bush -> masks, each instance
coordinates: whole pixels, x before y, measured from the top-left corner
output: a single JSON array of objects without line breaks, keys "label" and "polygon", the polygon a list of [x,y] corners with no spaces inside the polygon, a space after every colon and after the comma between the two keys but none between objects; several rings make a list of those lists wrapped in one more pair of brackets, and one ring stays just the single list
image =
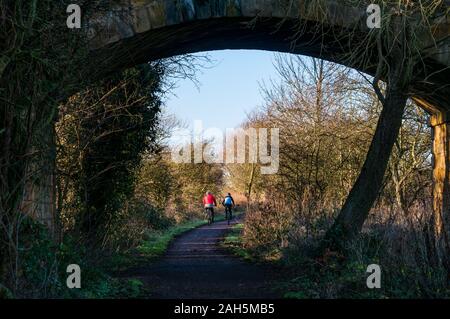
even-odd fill
[{"label": "bush", "polygon": [[246,214],[243,232],[243,243],[244,247],[265,259],[279,258],[281,249],[288,245],[288,237],[292,222],[292,215],[286,211],[278,210],[267,204],[265,204],[248,210]]},{"label": "bush", "polygon": [[[332,251],[327,251],[322,255],[317,255],[320,243],[326,231],[333,221],[334,212],[321,211],[307,218],[288,209],[278,210],[273,205],[260,205],[249,210],[246,217],[240,245],[257,258],[275,262],[282,268],[283,278],[279,286],[288,298],[450,298],[450,285],[445,268],[437,265],[432,261],[433,249],[428,240],[434,235],[428,232],[427,222],[430,217],[430,210],[425,207],[417,207],[406,215],[394,209],[379,205],[372,212],[360,236],[348,245],[346,256]],[[366,271],[369,264],[379,264],[382,272],[381,289],[367,289],[366,280],[369,275]]]},{"label": "bush", "polygon": [[25,216],[20,226],[21,236],[20,236],[17,249],[18,253],[17,260],[18,264],[14,272],[10,278],[15,278],[15,283],[11,283],[10,287],[15,287],[14,292],[14,297],[24,298],[47,297],[58,295],[61,287],[60,276],[60,264],[58,259],[59,247],[50,236],[45,226],[35,221],[31,217]]},{"label": "bush", "polygon": [[[284,288],[290,292],[286,296],[294,297],[298,291],[302,291],[301,296],[314,298],[450,298],[450,284],[444,267],[435,265],[431,259],[432,253],[428,240],[430,236],[423,224],[417,221],[411,222],[412,215],[407,217],[399,213],[394,215],[389,214],[390,218],[378,210],[372,216],[361,235],[348,245],[346,257],[329,251],[318,259],[308,252],[315,252],[322,236],[317,235],[315,241],[309,240],[302,240],[297,231],[296,241],[291,241],[289,247],[283,251],[283,264],[289,271],[293,272],[293,279],[288,282]],[[380,265],[382,273],[381,289],[370,289],[366,288],[367,268],[371,263]],[[416,211],[415,215],[424,215],[420,220],[426,220],[427,211]]]},{"label": "bush", "polygon": [[147,232],[157,230],[165,230],[176,222],[166,216],[164,211],[156,208],[147,202],[139,199],[133,198],[124,205],[123,209],[119,212],[110,226],[110,232],[108,235],[107,247],[116,252],[125,250],[136,247],[144,240]]},{"label": "bush", "polygon": [[[21,225],[21,235],[18,246],[19,257],[17,270],[11,278],[15,278],[15,282],[7,282],[7,287],[0,284],[0,299],[5,298],[108,298],[122,296],[121,294],[126,291],[125,296],[132,297],[141,293],[142,287],[136,282],[130,282],[112,278],[107,274],[111,256],[107,255],[100,251],[86,251],[85,247],[79,245],[75,237],[66,236],[62,242],[58,244],[55,239],[51,237],[46,227],[29,217],[25,216]],[[69,264],[77,264],[81,267],[82,289],[69,289],[66,285],[67,274],[66,269]]]}]

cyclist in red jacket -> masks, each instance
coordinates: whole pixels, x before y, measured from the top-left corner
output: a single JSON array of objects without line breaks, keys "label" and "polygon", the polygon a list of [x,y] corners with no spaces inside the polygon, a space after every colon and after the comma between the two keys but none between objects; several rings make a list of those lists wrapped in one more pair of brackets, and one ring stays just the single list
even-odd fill
[{"label": "cyclist in red jacket", "polygon": [[214,220],[214,206],[218,206],[217,205],[216,199],[212,193],[208,191],[203,198],[203,204],[205,208],[205,212],[208,213],[208,209],[211,213],[211,222],[215,221]]}]

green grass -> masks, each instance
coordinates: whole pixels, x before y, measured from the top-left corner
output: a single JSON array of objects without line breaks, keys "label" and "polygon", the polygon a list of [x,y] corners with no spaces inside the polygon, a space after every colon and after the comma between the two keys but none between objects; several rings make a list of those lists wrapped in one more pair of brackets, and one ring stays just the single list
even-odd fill
[{"label": "green grass", "polygon": [[[148,232],[147,237],[136,249],[120,254],[115,254],[110,262],[110,269],[114,271],[123,271],[131,267],[142,265],[142,264],[152,262],[162,256],[166,251],[173,240],[180,235],[195,228],[206,224],[208,220],[196,218],[170,227],[166,229],[158,231],[153,230]],[[219,212],[215,217],[215,222],[217,222],[225,220],[223,212]]]},{"label": "green grass", "polygon": [[112,256],[109,269],[106,270],[103,279],[98,281],[96,289],[87,293],[82,297],[91,298],[142,298],[148,296],[149,292],[148,288],[138,279],[116,279],[105,274],[111,271],[125,271],[130,268],[143,265],[153,261],[162,256],[166,251],[173,239],[182,234],[197,227],[204,225],[206,221],[202,219],[194,219],[168,228],[160,231],[149,231],[147,235],[147,239],[139,246],[134,250]]},{"label": "green grass", "polygon": [[143,242],[137,249],[140,254],[147,259],[153,259],[161,256],[164,254],[172,240],[178,236],[188,231],[198,227],[202,225],[206,224],[206,221],[201,219],[195,219],[190,221],[173,226],[165,230],[151,233],[146,241]]},{"label": "green grass", "polygon": [[[126,269],[146,264],[153,262],[164,255],[172,241],[177,237],[188,231],[194,229],[207,223],[206,219],[194,219],[175,225],[164,230],[156,231],[149,231],[145,240],[132,252],[121,254],[116,254],[112,259],[110,266],[110,270],[117,271],[126,271]],[[114,297],[137,298],[148,295],[148,290],[143,283],[136,279],[120,280],[113,278],[108,278],[103,284],[100,291],[96,291],[90,297]],[[216,222],[225,220],[224,214],[221,210],[215,217]],[[237,229],[242,226],[238,225],[232,227]]]},{"label": "green grass", "polygon": [[[171,227],[165,230],[151,233],[146,241],[143,242],[137,249],[140,255],[147,259],[154,259],[159,257],[163,255],[174,238],[188,231],[198,227],[206,224],[208,222],[203,219],[194,219]],[[215,222],[217,222],[225,220],[224,214],[220,211],[215,217]]]},{"label": "green grass", "polygon": [[242,242],[242,232],[244,225],[243,223],[238,223],[231,228],[227,235],[222,243],[223,246],[228,249],[234,254],[248,261],[255,261],[254,257],[243,247]]}]

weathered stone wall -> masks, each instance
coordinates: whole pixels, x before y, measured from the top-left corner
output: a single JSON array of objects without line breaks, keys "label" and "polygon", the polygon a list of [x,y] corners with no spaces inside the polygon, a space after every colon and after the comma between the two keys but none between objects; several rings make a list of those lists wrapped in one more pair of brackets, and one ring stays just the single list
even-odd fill
[{"label": "weathered stone wall", "polygon": [[124,39],[152,30],[195,21],[225,18],[257,18],[302,19],[310,21],[323,21],[336,26],[351,26],[356,25],[362,30],[366,28],[366,17],[365,8],[352,7],[345,5],[341,5],[342,1],[330,0],[323,2],[326,7],[323,12],[311,5],[312,1],[268,0],[180,0],[176,1],[170,0],[131,0],[129,1],[119,1],[113,10],[95,17],[91,22],[92,48],[97,49]]},{"label": "weathered stone wall", "polygon": [[[91,48],[104,64],[98,63],[103,72],[126,67],[152,60],[180,54],[219,49],[258,49],[296,53],[318,57],[359,68],[355,65],[348,65],[348,61],[343,60],[343,56],[355,47],[358,43],[335,44],[336,40],[332,34],[346,28],[350,28],[362,34],[369,32],[366,23],[367,16],[366,7],[355,7],[343,4],[343,0],[321,0],[321,8],[317,8],[317,1],[307,0],[123,0],[115,2],[115,6],[108,12],[100,14],[89,21],[90,39]],[[420,74],[412,90],[419,97],[430,105],[436,105],[441,109],[450,109],[448,99],[450,89],[447,85],[450,74],[450,14],[444,12],[441,16],[435,19],[433,26],[434,38],[425,33],[421,38],[423,57],[427,68],[426,75]],[[320,25],[320,42],[307,32],[300,32],[299,21],[303,21],[302,28]],[[434,74],[432,78],[422,81],[428,74]],[[374,70],[360,70],[370,73]]]},{"label": "weathered stone wall", "polygon": [[[91,47],[95,49],[156,29],[201,20],[228,18],[265,18],[298,19],[328,24],[337,27],[355,27],[363,32],[367,32],[366,20],[367,16],[365,7],[356,7],[350,6],[339,0],[324,0],[321,9],[317,9],[316,1],[300,0],[296,1],[286,0],[186,0],[125,0],[116,2],[115,6],[108,13],[102,13],[90,21],[91,25]],[[434,26],[435,39],[448,39],[440,43],[438,48],[432,48],[435,60],[445,65],[450,65],[450,18],[449,14],[444,14],[436,19]],[[424,48],[432,45],[434,41],[424,37],[423,42]]]},{"label": "weathered stone wall", "polygon": [[55,226],[56,222],[56,194],[55,171],[56,151],[54,137],[54,130],[50,130],[43,132],[45,140],[41,147],[39,154],[28,168],[27,177],[23,193],[23,198],[20,206],[20,210],[25,213],[46,225],[52,234],[55,235],[57,230]]}]

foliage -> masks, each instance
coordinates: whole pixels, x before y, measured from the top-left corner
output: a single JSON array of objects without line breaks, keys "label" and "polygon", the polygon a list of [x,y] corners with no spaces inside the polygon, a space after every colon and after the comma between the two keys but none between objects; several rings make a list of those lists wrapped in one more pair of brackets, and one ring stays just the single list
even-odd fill
[{"label": "foliage", "polygon": [[[1,178],[0,183],[0,222],[2,229],[0,243],[0,278],[4,278],[6,286],[15,294],[22,283],[16,281],[21,277],[14,275],[20,272],[21,264],[20,252],[17,248],[22,219],[21,212],[28,205],[27,200],[32,202],[40,186],[48,182],[39,176],[51,176],[55,152],[51,135],[59,101],[86,84],[80,74],[90,68],[86,58],[88,53],[84,30],[69,32],[64,23],[68,1],[53,1],[49,0],[37,1],[20,0],[14,1],[1,0],[0,5],[0,72],[0,98],[1,102],[0,119],[0,144],[2,148],[0,155]],[[100,1],[81,1],[87,17],[98,6]]]},{"label": "foliage", "polygon": [[[392,298],[450,298],[450,292],[444,267],[431,263],[427,254],[429,233],[423,231],[424,223],[417,223],[413,225],[399,215],[393,220],[385,215],[382,220],[373,215],[364,232],[349,245],[347,256],[330,251],[321,256],[316,256],[319,240],[332,221],[325,223],[318,220],[307,237],[304,227],[298,224],[292,225],[288,246],[276,248],[277,254],[269,254],[256,243],[249,245],[245,242],[250,239],[246,233],[256,228],[248,228],[248,212],[245,222],[232,230],[225,240],[225,246],[237,255],[248,260],[269,262],[281,273],[274,288],[283,294],[285,298],[303,299],[308,298],[373,298],[377,299]],[[381,268],[381,289],[368,289],[366,285],[367,267],[371,264],[379,264]],[[426,211],[414,211],[414,215],[427,214]],[[259,229],[259,234],[268,230]],[[257,235],[250,240],[257,241]],[[278,258],[272,257],[278,254]]]},{"label": "foliage", "polygon": [[166,146],[159,154],[148,156],[144,159],[140,170],[138,173],[138,181],[136,189],[136,197],[141,201],[152,203],[168,217],[178,223],[196,217],[202,217],[203,211],[201,201],[206,191],[210,191],[219,196],[223,183],[223,173],[221,165],[217,164],[201,163],[177,163],[171,160],[171,148]]},{"label": "foliage", "polygon": [[109,223],[109,228],[107,240],[108,244],[108,248],[112,249],[118,253],[134,249],[144,241],[147,236],[148,232],[159,231],[165,230],[174,224],[174,220],[168,218],[163,210],[158,209],[146,202],[140,201],[135,197],[124,202],[122,208],[117,212],[113,223]]},{"label": "foliage", "polygon": [[[385,223],[380,227],[371,226],[369,232],[356,239],[349,248],[350,252],[345,260],[342,256],[326,255],[321,259],[315,259],[298,252],[307,247],[299,246],[292,251],[285,253],[292,256],[287,262],[286,267],[292,271],[294,279],[287,282],[281,288],[292,292],[303,291],[306,298],[446,298],[450,297],[450,291],[446,281],[446,272],[444,268],[439,266],[433,266],[425,255],[427,243],[421,230],[417,228],[410,229],[407,225],[395,223],[391,225]],[[381,289],[370,289],[366,288],[367,266],[374,263],[381,265]],[[300,267],[304,270],[301,274],[296,271]]]},{"label": "foliage", "polygon": [[[381,104],[364,79],[340,67],[318,61],[301,58],[284,58],[280,56],[275,63],[282,80],[265,88],[267,99],[266,105],[255,112],[245,125],[280,127],[280,173],[271,176],[255,175],[255,185],[265,185],[254,189],[256,200],[252,202],[247,213],[240,239],[234,241],[238,254],[250,255],[257,259],[274,262],[284,268],[284,279],[279,288],[290,298],[391,298],[444,297],[449,295],[443,267],[434,264],[430,258],[430,239],[433,235],[428,226],[430,218],[430,134],[425,113],[413,104],[409,103],[384,179],[383,187],[360,236],[347,245],[347,256],[329,250],[318,258],[318,244],[329,228],[359,173],[374,131]],[[365,285],[367,264],[380,263],[383,273],[383,290],[369,290]],[[249,180],[249,172],[232,167],[231,179]]]},{"label": "foliage", "polygon": [[[135,296],[139,287],[134,283],[130,283],[115,279],[106,274],[107,269],[98,265],[92,265],[85,250],[81,248],[73,237],[66,237],[65,241],[59,244],[54,241],[45,227],[28,217],[23,220],[19,245],[22,266],[17,274],[17,282],[21,283],[20,287],[15,287],[16,295],[9,294],[9,298],[102,298],[123,296],[122,291],[129,289]],[[78,264],[82,270],[82,289],[67,289],[66,284],[66,266],[74,263]]]},{"label": "foliage", "polygon": [[[380,27],[362,31],[358,23],[346,25],[332,34],[335,43],[332,47],[346,48],[338,56],[347,55],[346,64],[374,75],[370,81],[376,95],[383,107],[362,168],[333,225],[329,230],[323,242],[323,247],[342,250],[342,244],[350,240],[359,233],[382,186],[382,181],[389,157],[397,136],[408,97],[412,96],[411,88],[430,75],[424,62],[427,46],[436,48],[439,40],[435,38],[433,22],[446,8],[447,4],[443,0],[417,1],[399,1],[381,0],[374,3],[381,5],[382,11]],[[323,22],[335,21],[336,15],[329,11],[331,7],[323,6],[324,1],[311,1],[306,14],[311,14],[322,22],[317,27],[323,27]],[[362,4],[365,8],[369,3],[365,1],[356,1],[352,4]],[[323,37],[315,41],[325,40],[324,31],[316,32]],[[438,222],[434,222],[436,233],[441,226]],[[449,249],[442,247],[436,251],[439,256],[441,252]],[[382,79],[386,85],[384,91],[380,88]],[[440,112],[435,107],[433,112]]]},{"label": "foliage", "polygon": [[250,255],[250,250],[244,248],[242,241],[242,234],[244,227],[244,223],[238,223],[232,227],[223,240],[222,245],[226,248],[230,250],[236,255],[248,261],[254,261],[255,259],[251,253]]},{"label": "foliage", "polygon": [[147,235],[147,239],[137,248],[140,254],[141,254],[147,259],[153,259],[162,255],[166,250],[171,241],[177,236],[187,231],[197,227],[203,224],[205,224],[205,220],[195,219],[173,226],[165,230],[160,231],[156,232],[149,232]]},{"label": "foliage", "polygon": [[[121,72],[72,96],[66,104],[61,107],[61,119],[58,124],[57,131],[59,144],[58,155],[60,202],[69,206],[77,215],[72,217],[77,224],[78,229],[91,240],[104,241],[108,233],[108,225],[113,224],[124,202],[133,196],[135,181],[135,171],[139,166],[143,152],[154,152],[157,147],[155,142],[157,134],[158,118],[161,102],[159,94],[162,70],[154,69],[150,64]],[[70,210],[60,212],[70,214]]]},{"label": "foliage", "polygon": [[[162,131],[158,119],[167,65],[163,62],[118,72],[97,83],[86,83],[85,74],[91,74],[84,30],[69,32],[63,23],[67,1],[0,0],[0,136],[0,279],[0,294],[9,297],[61,297],[98,298],[126,295],[137,298],[142,292],[143,284],[136,280],[122,281],[108,276],[104,263],[119,256],[113,252],[129,251],[145,240],[138,250],[150,259],[163,253],[173,236],[202,222],[180,223],[202,213],[200,199],[207,189],[217,194],[223,189],[223,166],[212,164],[172,163],[169,158],[170,149],[156,142]],[[348,64],[374,73],[372,94],[357,75],[332,64],[316,60],[279,61],[278,66],[282,81],[280,85],[265,90],[267,101],[266,108],[255,114],[244,126],[275,126],[283,129],[280,173],[274,176],[258,175],[258,164],[227,167],[233,185],[245,195],[251,206],[239,240],[237,227],[227,240],[242,254],[248,252],[291,265],[301,265],[308,277],[298,277],[288,284],[290,297],[375,296],[379,297],[414,296],[439,297],[448,295],[444,270],[428,261],[430,233],[427,228],[430,166],[428,147],[430,141],[424,115],[411,104],[405,117],[378,203],[359,242],[350,246],[348,258],[331,253],[318,260],[305,253],[315,250],[314,242],[321,238],[352,185],[361,167],[375,127],[377,116],[387,97],[379,80],[386,79],[388,94],[393,85],[403,93],[414,81],[413,72],[425,72],[422,63],[422,35],[430,32],[430,21],[444,1],[380,1],[386,13],[380,30],[373,29],[366,37],[347,29],[337,35],[338,44],[358,43],[347,58]],[[51,186],[55,159],[57,163],[58,213],[61,230],[59,238],[22,213],[26,211],[37,216],[52,210],[36,206],[40,189]],[[360,287],[365,265],[374,260],[386,266],[386,289],[369,294]],[[73,261],[82,266],[85,285],[82,290],[67,291],[64,284],[65,266]],[[309,1],[308,14],[329,17],[321,1]],[[82,1],[85,15],[102,8],[106,1]],[[57,120],[57,150],[52,133]],[[368,2],[348,0],[351,4]]]},{"label": "foliage", "polygon": [[[270,86],[263,86],[266,98],[266,105],[255,111],[245,125],[280,128],[280,165],[278,173],[273,175],[260,175],[256,167],[256,174],[240,165],[227,165],[231,185],[244,185],[236,187],[244,193],[247,181],[252,180],[254,197],[258,201],[267,202],[283,211],[290,211],[301,218],[306,227],[322,214],[334,214],[343,203],[360,171],[371,141],[381,107],[380,102],[365,79],[349,69],[326,62],[307,58],[278,56],[275,63],[280,79],[279,83],[272,82]],[[421,193],[429,191],[429,177],[431,169],[429,157],[430,132],[426,125],[427,115],[411,102],[404,117],[402,129],[389,164],[390,168],[385,178],[384,189],[379,201],[397,205],[405,210],[424,201],[426,197]]]}]

